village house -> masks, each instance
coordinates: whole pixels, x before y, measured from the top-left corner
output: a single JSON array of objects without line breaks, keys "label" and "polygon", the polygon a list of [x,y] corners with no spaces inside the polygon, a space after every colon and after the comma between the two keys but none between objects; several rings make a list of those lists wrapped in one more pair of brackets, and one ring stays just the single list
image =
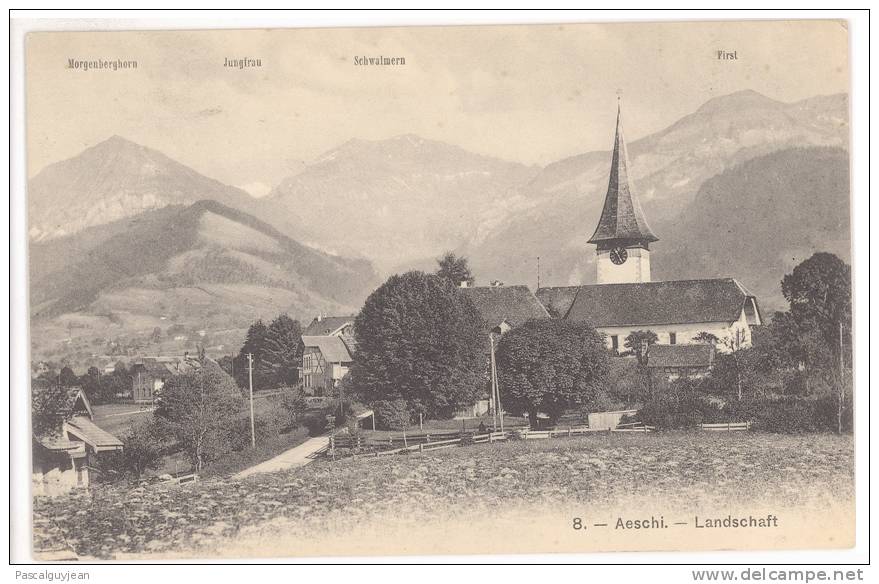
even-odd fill
[{"label": "village house", "polygon": [[200,366],[198,359],[185,353],[183,357],[168,357],[142,358],[134,362],[131,367],[131,393],[128,397],[138,403],[152,403],[168,379],[173,375],[190,371]]},{"label": "village house", "polygon": [[709,374],[714,365],[715,353],[715,345],[708,343],[702,344],[676,345],[652,345],[648,350],[647,367],[670,381],[683,378],[696,379],[701,379]]},{"label": "village house", "polygon": [[683,369],[710,370],[711,362],[707,350],[679,348],[699,342],[693,338],[704,331],[718,338],[717,349],[723,351],[750,346],[751,328],[763,324],[756,297],[734,278],[684,280],[652,282],[650,270],[650,244],[660,240],[650,228],[628,176],[628,159],[619,107],[608,187],[599,222],[589,242],[596,245],[597,263],[597,284],[589,285],[538,288],[537,297],[554,317],[589,324],[605,335],[607,347],[616,352],[623,352],[626,337],[635,331],[650,330],[657,334],[659,344],[670,346],[652,354],[667,364],[686,363]]},{"label": "village house", "polygon": [[326,402],[326,398],[334,396],[336,387],[347,374],[353,362],[353,358],[349,349],[342,337],[334,335],[322,336],[308,336],[302,335],[302,382],[304,392],[310,405],[320,405]]},{"label": "village house", "polygon": [[[485,356],[488,364],[493,344],[495,345],[500,337],[511,329],[519,326],[532,319],[547,319],[551,316],[527,286],[521,285],[506,286],[499,282],[493,282],[492,286],[478,287],[463,286],[458,289],[470,299],[482,318]],[[456,413],[457,418],[479,417],[491,411],[492,407],[490,392],[486,388],[486,397]]]},{"label": "village house", "polygon": [[356,347],[354,333],[355,316],[326,316],[319,314],[304,330],[302,336],[302,349],[301,380],[308,404],[314,406],[326,405],[327,398],[335,395],[335,389],[348,372],[353,362],[353,355]]},{"label": "village house", "polygon": [[122,451],[123,443],[117,438],[94,424],[92,409],[87,397],[80,388],[69,388],[67,392],[67,399],[61,410],[57,414],[57,425],[40,435],[33,435],[32,482],[34,494],[52,496],[62,494],[76,488],[86,488],[89,484],[91,471],[95,466],[96,459],[105,453]]}]

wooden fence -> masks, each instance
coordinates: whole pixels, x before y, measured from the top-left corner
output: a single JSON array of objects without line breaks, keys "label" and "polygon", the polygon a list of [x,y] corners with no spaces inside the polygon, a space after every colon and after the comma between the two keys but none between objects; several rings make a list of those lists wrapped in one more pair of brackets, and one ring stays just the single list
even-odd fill
[{"label": "wooden fence", "polygon": [[332,439],[331,447],[322,454],[336,458],[349,456],[358,457],[377,457],[418,452],[422,453],[454,447],[475,444],[485,444],[508,440],[512,438],[528,440],[570,437],[598,433],[634,432],[647,433],[655,431],[655,427],[631,424],[630,427],[614,429],[595,429],[584,426],[538,431],[529,429],[525,426],[508,431],[479,434],[465,433],[442,433],[407,436],[406,444],[400,445],[403,441],[402,437],[395,437],[384,440],[372,440],[358,436],[337,436]]},{"label": "wooden fence", "polygon": [[[592,428],[585,426],[552,429],[548,430],[531,430],[526,426],[516,427],[508,431],[479,434],[463,432],[444,432],[407,435],[405,441],[401,435],[383,439],[370,439],[360,435],[350,436],[337,435],[331,439],[331,446],[322,453],[332,457],[359,456],[377,457],[416,452],[421,453],[448,448],[473,444],[484,444],[507,440],[514,438],[527,440],[571,437],[599,433],[653,433],[657,428],[638,422],[618,424],[615,428]],[[699,424],[702,431],[719,431],[730,432],[750,430],[750,422],[735,423]]]},{"label": "wooden fence", "polygon": [[705,431],[724,432],[749,431],[751,427],[751,422],[727,423],[722,423],[700,424],[701,430]]}]

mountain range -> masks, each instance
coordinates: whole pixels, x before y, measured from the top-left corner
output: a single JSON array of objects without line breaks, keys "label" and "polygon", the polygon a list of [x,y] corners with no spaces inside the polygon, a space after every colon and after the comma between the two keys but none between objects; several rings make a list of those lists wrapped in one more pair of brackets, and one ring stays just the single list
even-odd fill
[{"label": "mountain range", "polygon": [[[375,284],[390,272],[413,268],[435,269],[434,259],[448,249],[467,255],[480,284],[495,280],[536,286],[538,255],[541,286],[594,282],[594,250],[586,242],[595,227],[606,190],[610,151],[586,152],[539,168],[472,153],[453,145],[406,135],[377,141],[352,140],[324,154],[280,182],[268,196],[260,199],[204,176],[154,150],[116,136],[41,171],[28,184],[34,346],[54,346],[53,354],[98,347],[97,340],[140,338],[154,328],[176,324],[205,332],[229,331],[225,344],[235,345],[249,319],[285,311],[304,320],[319,312],[355,312]],[[629,143],[630,175],[650,224],[661,240],[651,246],[655,279],[733,276],[757,293],[766,311],[781,307],[779,280],[786,270],[812,252],[827,249],[849,260],[848,103],[846,95],[821,96],[786,104],[748,90],[714,99],[662,131]]]}]

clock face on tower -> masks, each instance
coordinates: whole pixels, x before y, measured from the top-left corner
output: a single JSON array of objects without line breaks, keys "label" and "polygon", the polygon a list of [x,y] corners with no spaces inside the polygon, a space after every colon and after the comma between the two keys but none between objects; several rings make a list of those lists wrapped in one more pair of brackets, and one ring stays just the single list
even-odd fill
[{"label": "clock face on tower", "polygon": [[615,247],[610,250],[609,255],[612,262],[616,265],[622,265],[626,261],[628,256],[626,248],[622,247]]}]

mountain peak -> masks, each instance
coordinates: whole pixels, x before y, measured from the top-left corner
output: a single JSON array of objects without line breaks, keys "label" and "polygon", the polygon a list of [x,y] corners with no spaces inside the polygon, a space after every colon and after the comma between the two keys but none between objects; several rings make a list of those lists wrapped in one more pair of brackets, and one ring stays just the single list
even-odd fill
[{"label": "mountain peak", "polygon": [[134,147],[138,149],[145,149],[145,147],[135,142],[117,134],[115,134],[92,147],[93,148],[102,148],[111,147],[115,148],[124,147],[129,148]]},{"label": "mountain peak", "polygon": [[748,89],[713,98],[704,103],[697,111],[697,113],[716,113],[736,111],[760,107],[765,108],[773,108],[782,106],[782,103],[751,89]]}]

